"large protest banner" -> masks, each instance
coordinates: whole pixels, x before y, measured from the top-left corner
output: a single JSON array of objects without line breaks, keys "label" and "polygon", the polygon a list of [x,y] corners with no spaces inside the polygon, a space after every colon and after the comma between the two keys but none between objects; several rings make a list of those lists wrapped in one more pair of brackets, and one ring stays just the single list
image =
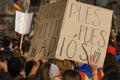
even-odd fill
[{"label": "large protest banner", "polygon": [[99,66],[101,66],[102,68],[103,65],[106,53],[106,49],[107,49],[108,42],[111,26],[112,15],[112,11],[102,8],[86,4],[77,2],[74,0],[68,0],[68,1],[65,14],[61,31],[59,41],[57,48],[56,55],[57,58],[61,59],[69,59],[78,61],[83,62],[87,62],[87,56],[91,54],[96,55],[98,55],[97,56],[99,60]]},{"label": "large protest banner", "polygon": [[44,55],[43,56],[47,58],[52,58],[52,57],[60,59],[69,59],[82,62],[87,62],[87,56],[91,54],[96,55],[97,55],[98,58],[100,62],[99,61],[99,66],[102,67],[103,65],[106,53],[111,26],[112,14],[113,12],[110,10],[94,6],[79,2],[76,2],[76,0],[60,0],[62,1],[58,2],[55,3],[42,6],[41,6],[39,14],[38,21],[36,25],[35,33],[30,51],[30,58],[34,57],[37,52],[43,51]]}]

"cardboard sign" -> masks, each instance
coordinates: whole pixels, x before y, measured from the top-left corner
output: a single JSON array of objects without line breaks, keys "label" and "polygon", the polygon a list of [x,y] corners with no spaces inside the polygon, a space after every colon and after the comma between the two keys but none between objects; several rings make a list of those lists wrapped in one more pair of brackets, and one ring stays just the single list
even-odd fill
[{"label": "cardboard sign", "polygon": [[58,0],[50,0],[49,3],[54,3]]},{"label": "cardboard sign", "polygon": [[[62,5],[60,6],[62,7],[58,9],[57,10],[57,14],[59,14],[59,19],[57,15],[56,20],[53,18],[46,18],[47,16],[45,15],[52,15],[56,15],[56,10],[50,9],[49,10],[46,4],[44,7],[41,7],[40,12],[42,12],[38,15],[40,15],[42,19],[38,20],[40,23],[37,22],[36,29],[36,33],[33,39],[33,41],[30,52],[31,52],[30,57],[34,57],[34,55],[40,51],[42,51],[44,52],[44,56],[48,58],[52,57],[60,59],[69,59],[86,63],[87,61],[87,56],[91,54],[96,55],[98,55],[97,56],[99,60],[99,66],[102,67],[103,65],[106,53],[106,49],[108,44],[108,41],[111,27],[112,13],[114,13],[110,10],[82,3],[78,2],[75,1],[77,0],[67,0],[67,4],[63,4],[65,3],[65,0],[61,1],[62,2],[57,5]],[[55,25],[57,20],[58,20],[59,24],[59,26],[57,26],[57,31],[54,27]],[[54,7],[57,3],[51,5],[53,9]],[[65,9],[65,14],[64,12],[64,7]],[[64,17],[62,21],[62,17]],[[54,32],[57,32],[57,34],[56,36],[56,33]],[[48,12],[51,11],[51,13]],[[62,8],[63,12],[61,9]],[[51,30],[50,28],[51,26]],[[60,37],[59,35],[60,33]]]},{"label": "cardboard sign", "polygon": [[101,8],[86,4],[77,2],[74,0],[69,0],[66,9],[65,16],[64,18],[62,27],[61,32],[57,49],[56,53],[57,58],[61,59],[69,59],[78,61],[83,62],[87,62],[87,56],[91,54],[96,55],[98,56],[99,62],[99,66],[102,67],[103,65],[106,53],[106,49],[107,49],[108,42],[111,26],[112,15],[112,11],[102,8]]},{"label": "cardboard sign", "polygon": [[33,13],[24,13],[17,11],[16,12],[15,25],[15,31],[21,34],[28,34],[30,30],[30,27],[32,19]]},{"label": "cardboard sign", "polygon": [[35,33],[33,38],[31,47],[29,53],[30,53],[28,61],[29,60],[31,59],[34,58],[35,54],[39,53],[41,51],[44,53],[44,55],[43,53],[44,58],[51,58],[55,57],[55,53],[57,46],[59,38],[59,36],[61,28],[64,15],[66,4],[66,0],[62,0],[58,2],[45,5],[42,5],[40,6],[39,15],[37,19],[37,23],[35,27],[35,31],[34,31]]}]

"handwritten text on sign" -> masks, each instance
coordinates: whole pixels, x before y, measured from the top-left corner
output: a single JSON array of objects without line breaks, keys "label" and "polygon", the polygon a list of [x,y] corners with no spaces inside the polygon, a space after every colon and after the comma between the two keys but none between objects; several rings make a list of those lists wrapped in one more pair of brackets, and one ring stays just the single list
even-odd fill
[{"label": "handwritten text on sign", "polygon": [[98,65],[102,66],[103,64],[106,52],[106,50],[108,42],[110,30],[111,24],[112,15],[112,11],[97,7],[85,4],[79,2],[75,2],[75,0],[69,0],[68,3],[66,10],[65,15],[63,22],[63,26],[62,27],[59,41],[56,53],[57,54],[57,58],[64,59],[70,59],[79,61],[84,62],[88,61],[87,60],[87,56],[91,54],[97,55],[98,58],[100,62],[100,64]]},{"label": "handwritten text on sign", "polygon": [[44,54],[43,55],[44,58],[48,58],[55,57],[55,53],[57,46],[57,45],[59,38],[61,27],[64,14],[66,3],[66,1],[64,0],[59,1],[61,2],[52,3],[54,4],[43,5],[40,7],[39,14],[37,21],[35,32],[35,35],[34,35],[32,44],[30,50],[30,56],[28,57],[32,58],[36,55],[35,54],[39,53],[41,50]]}]

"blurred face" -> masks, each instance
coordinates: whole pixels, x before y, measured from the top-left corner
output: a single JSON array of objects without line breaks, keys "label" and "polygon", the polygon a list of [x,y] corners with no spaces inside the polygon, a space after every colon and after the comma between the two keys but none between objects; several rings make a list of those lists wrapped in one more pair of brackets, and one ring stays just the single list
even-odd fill
[{"label": "blurred face", "polygon": [[115,29],[113,29],[112,28],[111,33],[112,38],[115,38],[117,35],[117,33]]},{"label": "blurred face", "polygon": [[61,75],[59,70],[55,76],[54,76],[52,80],[61,80]]}]

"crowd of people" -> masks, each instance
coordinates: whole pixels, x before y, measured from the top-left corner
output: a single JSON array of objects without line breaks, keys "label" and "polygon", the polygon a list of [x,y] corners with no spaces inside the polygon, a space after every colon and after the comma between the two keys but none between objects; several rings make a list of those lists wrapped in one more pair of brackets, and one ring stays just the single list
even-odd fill
[{"label": "crowd of people", "polygon": [[[37,53],[34,58],[33,60],[27,61],[27,59],[29,56],[29,51],[31,43],[31,38],[33,37],[24,37],[24,39],[22,44],[22,48],[20,51],[20,37],[12,38],[13,37],[4,36],[0,41],[0,80],[120,80],[120,29],[116,29],[114,26],[111,30],[110,35],[108,46],[106,53],[106,55],[103,67],[98,67],[98,63],[99,63],[97,56],[89,55],[87,59],[88,63],[83,63],[71,60],[66,60],[68,59],[63,60],[55,59],[56,58],[48,59],[42,59],[41,57],[43,53],[41,52]],[[49,0],[41,0],[44,2],[42,3],[46,3],[43,1],[51,1]],[[32,1],[33,5],[36,5],[33,3]],[[76,0],[79,1],[81,0]]]},{"label": "crowd of people", "polygon": [[106,54],[106,56],[103,68],[99,68],[98,65],[99,62],[98,61],[97,57],[92,55],[89,55],[87,59],[88,59],[88,64],[74,61],[70,60],[62,60],[51,58],[53,59],[41,59],[41,56],[42,52],[36,54],[35,58],[33,60],[29,61],[27,61],[28,56],[31,43],[31,40],[24,38],[22,49],[21,51],[19,48],[19,42],[20,44],[19,38],[11,38],[6,36],[5,35],[1,41],[0,48],[0,80],[120,80],[120,58],[120,36],[119,30],[115,28],[112,28],[111,31],[110,37]]}]

